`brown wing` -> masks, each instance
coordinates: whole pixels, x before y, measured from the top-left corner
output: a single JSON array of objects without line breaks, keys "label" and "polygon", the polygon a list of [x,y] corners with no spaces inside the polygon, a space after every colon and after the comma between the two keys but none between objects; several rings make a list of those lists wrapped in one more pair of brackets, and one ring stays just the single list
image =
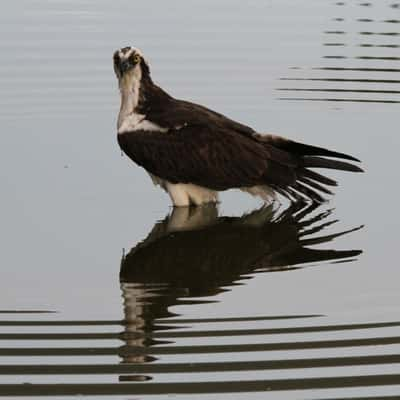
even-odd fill
[{"label": "brown wing", "polygon": [[187,125],[201,125],[213,128],[219,127],[225,129],[247,136],[252,136],[257,133],[250,127],[228,118],[222,114],[216,112],[201,105],[181,100],[171,98],[168,101],[167,105],[163,104],[158,107],[154,107],[145,111],[146,117],[150,120],[164,127],[175,127]]},{"label": "brown wing", "polygon": [[293,200],[308,198],[318,202],[323,201],[322,193],[331,193],[326,186],[337,186],[335,181],[308,168],[327,168],[358,172],[363,170],[349,162],[331,159],[332,157],[352,161],[359,161],[354,157],[322,148],[303,144],[272,135],[259,135],[253,129],[197,104],[169,98],[167,104],[156,105],[146,111],[146,118],[170,130],[166,133],[154,132],[130,132],[120,135],[118,139],[121,147],[130,158],[154,175],[174,183],[192,183],[216,190],[222,190],[238,187],[250,187],[256,185],[268,185],[280,194]]},{"label": "brown wing", "polygon": [[187,125],[179,129],[171,130],[165,133],[144,131],[128,132],[118,136],[119,143],[124,152],[134,161],[151,173],[173,183],[191,183],[217,190],[223,190],[236,187],[246,187],[270,183],[285,187],[295,181],[295,169],[297,165],[296,159],[288,153],[260,141],[254,137],[243,135],[231,130],[215,125],[211,127],[200,125]]}]

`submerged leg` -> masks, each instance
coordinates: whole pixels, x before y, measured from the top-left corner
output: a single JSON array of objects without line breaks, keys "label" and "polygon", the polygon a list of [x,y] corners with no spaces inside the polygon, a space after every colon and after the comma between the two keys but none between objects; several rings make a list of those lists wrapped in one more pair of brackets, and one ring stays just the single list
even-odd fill
[{"label": "submerged leg", "polygon": [[167,183],[166,188],[174,206],[180,207],[189,206],[190,204],[190,200],[188,195],[184,187],[185,185],[181,184],[177,184]]},{"label": "submerged leg", "polygon": [[207,188],[192,184],[175,184],[167,183],[166,188],[170,196],[174,206],[180,207],[193,205],[198,206],[205,204],[218,202],[218,193],[215,191]]}]

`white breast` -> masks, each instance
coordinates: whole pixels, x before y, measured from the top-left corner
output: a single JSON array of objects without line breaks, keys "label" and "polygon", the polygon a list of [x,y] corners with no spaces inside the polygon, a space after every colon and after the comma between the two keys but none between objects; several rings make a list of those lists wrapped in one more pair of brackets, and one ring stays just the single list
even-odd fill
[{"label": "white breast", "polygon": [[140,131],[138,130],[145,131],[168,132],[167,128],[162,127],[157,124],[146,119],[146,115],[138,113],[135,111],[138,105],[142,73],[139,65],[137,65],[131,72],[126,74],[120,79],[119,83],[121,95],[121,105],[117,124],[118,134],[123,134],[127,132]]},{"label": "white breast", "polygon": [[142,114],[133,113],[126,116],[122,122],[118,129],[118,134],[123,134],[127,132],[137,131],[141,130],[142,131],[146,131],[167,132],[169,128],[164,128],[157,124],[146,119],[146,116]]}]

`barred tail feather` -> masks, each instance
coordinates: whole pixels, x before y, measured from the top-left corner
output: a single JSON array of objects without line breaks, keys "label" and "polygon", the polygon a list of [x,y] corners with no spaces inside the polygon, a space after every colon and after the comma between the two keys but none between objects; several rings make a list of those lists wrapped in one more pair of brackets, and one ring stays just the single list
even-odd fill
[{"label": "barred tail feather", "polygon": [[324,194],[333,194],[326,186],[337,186],[337,182],[332,179],[312,170],[313,168],[332,169],[353,172],[363,172],[363,169],[349,161],[359,162],[358,159],[352,156],[323,148],[304,144],[288,140],[279,136],[267,135],[261,137],[261,140],[275,147],[288,153],[297,160],[297,166],[294,170],[295,174],[295,181],[287,186],[274,184],[274,189],[279,193],[292,200],[311,200],[317,203],[325,202]]},{"label": "barred tail feather", "polygon": [[323,184],[330,186],[337,186],[337,182],[334,180],[318,173],[314,171],[303,168],[302,168],[298,170],[298,176],[304,177],[320,183]]},{"label": "barred tail feather", "polygon": [[299,154],[306,156],[321,156],[337,158],[344,159],[351,161],[360,162],[360,160],[350,155],[326,149],[321,147],[313,146],[293,141],[287,140],[282,146],[281,148],[292,153]]},{"label": "barred tail feather", "polygon": [[303,183],[321,192],[331,195],[333,194],[332,191],[331,191],[320,184],[314,181],[303,176],[302,176],[298,178],[298,181]]},{"label": "barred tail feather", "polygon": [[360,160],[352,156],[347,154],[326,149],[321,147],[309,145],[290,140],[279,136],[273,135],[260,135],[261,140],[274,146],[291,154],[302,156],[322,156],[343,159],[351,161],[360,162]]},{"label": "barred tail feather", "polygon": [[306,156],[302,158],[304,166],[308,168],[318,168],[333,169],[354,172],[364,172],[361,168],[353,164],[347,162],[329,159],[327,158],[312,156]]}]

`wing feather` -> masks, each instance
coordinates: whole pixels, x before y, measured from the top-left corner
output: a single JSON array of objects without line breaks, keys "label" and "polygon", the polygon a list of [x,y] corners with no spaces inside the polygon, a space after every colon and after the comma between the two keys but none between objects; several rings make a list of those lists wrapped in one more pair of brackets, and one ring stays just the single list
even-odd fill
[{"label": "wing feather", "polygon": [[[260,135],[251,128],[231,120],[220,114],[199,105],[170,98],[168,106],[146,110],[146,116],[150,121],[167,128],[168,132],[148,131],[132,131],[118,135],[118,140],[121,148],[130,158],[153,175],[173,183],[191,183],[214,190],[225,190],[231,188],[238,188],[267,185],[282,195],[294,201],[308,199],[317,202],[323,201],[322,193],[332,193],[323,185],[332,186],[338,185],[335,181],[307,168],[330,168],[351,171],[363,171],[359,167],[347,162],[359,160],[349,155],[292,141],[273,135]],[[343,159],[347,161],[333,160],[329,157]]]},{"label": "wing feather", "polygon": [[161,126],[174,127],[181,127],[187,125],[206,125],[210,127],[219,127],[224,129],[228,129],[237,133],[251,137],[257,133],[250,127],[233,120],[223,115],[201,105],[186,101],[170,98],[167,106],[154,107],[146,111],[147,118]]},{"label": "wing feather", "polygon": [[293,172],[288,164],[293,162],[289,156],[280,150],[273,149],[258,141],[254,138],[239,134],[219,127],[212,129],[208,127],[199,125],[193,126],[188,125],[180,129],[167,132],[160,132],[138,131],[125,133],[118,136],[119,143],[124,152],[135,162],[154,175],[173,183],[192,183],[215,190],[223,190],[235,187],[243,187],[256,185],[262,183],[269,177],[278,184],[284,182],[292,182],[294,178]]}]

